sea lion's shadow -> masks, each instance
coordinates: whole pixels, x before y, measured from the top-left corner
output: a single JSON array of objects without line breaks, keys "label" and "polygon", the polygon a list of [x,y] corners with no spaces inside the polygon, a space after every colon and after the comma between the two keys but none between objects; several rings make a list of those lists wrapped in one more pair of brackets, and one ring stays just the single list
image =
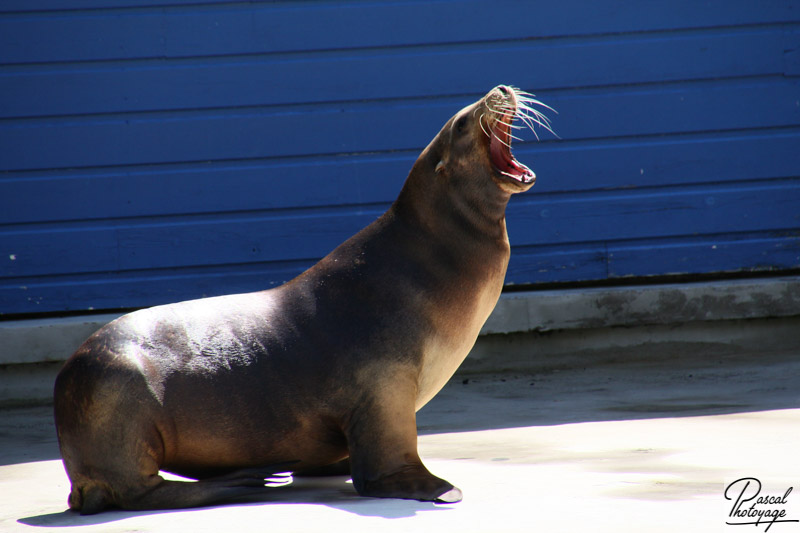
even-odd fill
[{"label": "sea lion's shadow", "polygon": [[421,512],[429,511],[446,510],[449,506],[438,505],[431,502],[424,502],[413,500],[392,499],[363,497],[358,495],[349,480],[349,476],[328,476],[324,477],[307,477],[295,478],[292,484],[277,488],[273,493],[253,501],[260,503],[318,504],[366,517],[381,517],[391,519],[412,517]]},{"label": "sea lion's shadow", "polygon": [[[345,476],[320,478],[297,478],[289,485],[272,489],[263,494],[239,500],[226,506],[248,506],[278,504],[298,504],[321,505],[365,517],[380,517],[390,519],[410,518],[421,512],[449,510],[450,506],[412,500],[365,498],[357,494]],[[60,512],[21,518],[16,522],[36,527],[78,527],[110,523],[136,517],[181,512],[192,512],[203,508],[192,509],[144,511],[109,510],[95,515],[86,516],[67,510]]]}]

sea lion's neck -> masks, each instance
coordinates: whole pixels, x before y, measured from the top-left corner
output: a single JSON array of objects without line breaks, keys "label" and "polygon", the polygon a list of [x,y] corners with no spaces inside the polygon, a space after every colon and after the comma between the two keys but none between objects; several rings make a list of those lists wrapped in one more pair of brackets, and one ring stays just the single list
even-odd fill
[{"label": "sea lion's neck", "polygon": [[422,173],[415,167],[409,176],[401,192],[392,207],[398,217],[408,224],[419,227],[426,232],[450,240],[457,238],[489,244],[508,243],[505,219],[505,211],[510,195],[495,185],[491,179],[477,180],[473,177],[451,176],[446,177]]},{"label": "sea lion's neck", "polygon": [[470,351],[484,323],[495,306],[502,289],[510,253],[505,221],[505,209],[510,195],[499,189],[491,179],[480,180],[478,176],[446,176],[433,173],[416,173],[413,169],[387,218],[407,236],[406,241],[416,249],[414,256],[423,258],[424,266],[415,272],[415,282],[425,289],[417,292],[426,296],[428,303],[420,308],[436,333],[426,336],[419,375],[417,409],[426,404],[445,383]]}]

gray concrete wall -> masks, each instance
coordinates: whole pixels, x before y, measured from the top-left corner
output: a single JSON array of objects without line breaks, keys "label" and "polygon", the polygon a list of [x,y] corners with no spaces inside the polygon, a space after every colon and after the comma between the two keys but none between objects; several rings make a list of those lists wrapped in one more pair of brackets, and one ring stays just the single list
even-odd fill
[{"label": "gray concrete wall", "polygon": [[[757,352],[800,346],[800,276],[776,278],[661,285],[504,293],[482,331],[482,335],[459,373],[466,375],[477,372],[530,372],[638,358],[689,357],[745,350]],[[63,362],[90,334],[119,315],[92,315],[92,316],[0,322],[0,405],[43,403],[51,400],[53,378]]]}]

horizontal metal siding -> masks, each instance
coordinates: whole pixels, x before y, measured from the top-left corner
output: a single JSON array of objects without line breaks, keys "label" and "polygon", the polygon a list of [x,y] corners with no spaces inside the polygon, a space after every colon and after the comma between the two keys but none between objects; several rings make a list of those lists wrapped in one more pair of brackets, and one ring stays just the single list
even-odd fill
[{"label": "horizontal metal siding", "polygon": [[288,280],[381,213],[396,196],[414,159],[450,115],[500,82],[531,90],[560,113],[551,117],[560,140],[540,131],[543,141],[518,143],[514,153],[540,176],[534,189],[513,199],[507,213],[513,252],[507,282],[525,284],[736,271],[773,271],[800,267],[800,2],[725,1],[659,3],[575,0],[542,5],[516,2],[297,2],[289,3],[159,2],[70,1],[27,0],[0,5],[0,315],[144,306],[206,295],[262,289]]}]

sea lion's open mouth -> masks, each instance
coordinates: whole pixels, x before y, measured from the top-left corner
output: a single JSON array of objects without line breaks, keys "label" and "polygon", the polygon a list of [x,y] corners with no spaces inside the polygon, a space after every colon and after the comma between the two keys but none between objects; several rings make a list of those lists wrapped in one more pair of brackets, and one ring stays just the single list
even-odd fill
[{"label": "sea lion's open mouth", "polygon": [[501,174],[526,184],[536,181],[534,172],[525,165],[516,160],[511,151],[511,140],[510,125],[505,120],[511,121],[512,120],[503,118],[496,121],[490,137],[490,143],[489,148],[490,158],[496,170]]},{"label": "sea lion's open mouth", "polygon": [[526,185],[532,184],[536,178],[534,172],[525,165],[516,160],[511,149],[512,140],[517,138],[512,133],[512,129],[523,128],[514,124],[514,120],[518,118],[532,130],[538,125],[543,127],[552,133],[549,120],[540,112],[531,106],[538,105],[551,109],[537,100],[530,94],[508,86],[499,86],[488,95],[486,101],[486,106],[489,112],[488,121],[489,129],[484,131],[489,138],[489,154],[492,165],[498,173]]}]

